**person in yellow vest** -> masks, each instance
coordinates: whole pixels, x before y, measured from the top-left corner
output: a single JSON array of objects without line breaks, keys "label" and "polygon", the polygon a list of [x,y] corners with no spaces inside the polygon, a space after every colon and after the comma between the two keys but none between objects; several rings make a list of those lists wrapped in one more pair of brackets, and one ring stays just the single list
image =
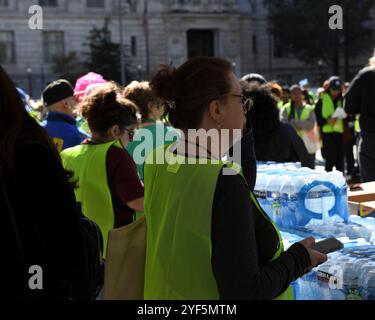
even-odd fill
[{"label": "person in yellow vest", "polygon": [[317,118],[318,124],[321,129],[323,144],[323,152],[326,162],[325,167],[326,171],[332,171],[334,167],[339,171],[344,172],[344,159],[345,153],[343,136],[344,132],[344,126],[343,119],[346,117],[343,108],[342,83],[341,78],[334,76],[328,80],[328,88],[316,105],[315,110]]},{"label": "person in yellow vest", "polygon": [[284,105],[290,102],[290,91],[289,86],[285,85],[285,87],[284,85],[282,89],[283,91],[282,97],[283,105]]},{"label": "person in yellow vest", "polygon": [[[291,94],[291,101],[285,105],[281,111],[280,116],[282,122],[287,123],[293,126],[299,136],[302,138],[302,131],[309,132],[315,128],[316,124],[316,117],[313,106],[304,103],[304,99],[302,90],[298,85],[294,85],[290,88]],[[309,162],[308,167],[314,170],[315,166],[315,153],[309,153]]]},{"label": "person in yellow vest", "polygon": [[143,185],[139,179],[134,161],[124,148],[132,139],[137,122],[137,107],[129,100],[123,98],[120,88],[112,82],[103,85],[85,100],[82,105],[82,114],[87,120],[92,134],[92,138],[84,141],[81,145],[63,151],[61,155],[65,169],[74,172],[74,179],[77,183],[78,187],[75,191],[77,199],[82,205],[83,213],[98,224],[103,234],[105,253],[109,230],[119,228],[133,222],[135,211],[144,211],[143,200],[144,192]]},{"label": "person in yellow vest", "polygon": [[[314,239],[309,238],[284,251],[282,238],[277,228],[260,206],[241,172],[235,170],[236,166],[221,160],[231,146],[241,139],[241,130],[245,130],[246,115],[251,105],[249,98],[244,95],[239,81],[233,73],[231,62],[218,58],[203,57],[191,59],[177,69],[165,65],[150,82],[158,97],[165,101],[172,125],[185,133],[178,142],[158,148],[145,164],[145,206],[147,226],[147,242],[144,293],[145,300],[288,299],[294,299],[290,283],[302,275],[309,269],[327,260],[325,255],[311,249]],[[206,143],[198,137],[205,132],[215,136]],[[156,159],[163,160],[163,155],[166,161],[152,161]]]},{"label": "person in yellow vest", "polygon": [[271,84],[270,82],[271,90],[271,91],[277,101],[277,105],[280,110],[282,109],[284,105],[283,96],[283,90],[281,86],[276,82],[272,82]]}]

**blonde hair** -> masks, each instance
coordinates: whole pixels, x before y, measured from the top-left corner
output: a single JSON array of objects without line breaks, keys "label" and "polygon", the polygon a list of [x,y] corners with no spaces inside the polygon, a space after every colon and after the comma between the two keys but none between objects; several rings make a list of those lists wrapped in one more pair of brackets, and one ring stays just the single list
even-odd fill
[{"label": "blonde hair", "polygon": [[369,60],[369,66],[375,67],[375,50],[373,55]]}]

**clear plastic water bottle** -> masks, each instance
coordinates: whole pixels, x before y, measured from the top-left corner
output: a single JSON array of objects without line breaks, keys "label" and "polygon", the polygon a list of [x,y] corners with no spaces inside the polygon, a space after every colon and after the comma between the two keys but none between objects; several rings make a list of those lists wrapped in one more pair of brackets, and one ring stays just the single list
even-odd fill
[{"label": "clear plastic water bottle", "polygon": [[281,184],[280,177],[277,175],[273,175],[268,181],[267,186],[266,184],[267,196],[267,206],[269,206],[269,210],[270,210],[269,214],[272,219],[277,225],[279,227],[283,227],[282,222],[281,209],[280,188],[280,182]]},{"label": "clear plastic water bottle", "polygon": [[[373,271],[375,270],[375,261],[370,259],[365,262],[367,263],[362,264],[360,268],[360,270],[358,270],[359,275],[358,278],[358,284],[361,295],[365,300],[375,299],[375,296],[373,295],[374,291],[373,290],[374,286],[370,287],[368,286],[373,284],[372,279],[369,283],[369,274]],[[372,297],[368,296],[371,295]],[[370,290],[370,295],[369,293]]]},{"label": "clear plastic water bottle", "polygon": [[343,266],[344,267],[343,272],[343,282],[344,288],[346,295],[346,299],[349,300],[360,300],[362,299],[359,291],[358,282],[358,274],[354,267],[356,261],[352,258],[346,262]]},{"label": "clear plastic water bottle", "polygon": [[[302,197],[303,197],[300,192],[303,187],[305,186],[306,182],[305,176],[303,175],[297,175],[293,177],[294,187],[294,192],[295,198],[293,199],[296,204],[300,201],[303,201]],[[296,224],[299,226],[303,226],[305,225],[307,220],[306,219],[305,212],[302,211],[300,207],[297,207],[295,213],[296,220]]]},{"label": "clear plastic water bottle", "polygon": [[259,186],[259,190],[262,190],[263,194],[262,195],[263,199],[262,204],[263,202],[263,208],[264,210],[268,215],[272,220],[272,210],[271,203],[267,197],[268,187],[269,189],[269,182],[275,177],[269,174],[265,174],[262,186]]},{"label": "clear plastic water bottle", "polygon": [[296,215],[295,215],[297,204],[297,195],[295,194],[295,190],[294,181],[293,177],[287,176],[286,175],[282,177],[282,183],[280,189],[281,208],[282,222],[284,228],[289,229],[294,229],[297,225]]},{"label": "clear plastic water bottle", "polygon": [[295,289],[296,297],[295,295],[296,300],[321,300],[322,296],[320,287],[317,279],[317,275],[315,271],[313,271],[303,276],[297,280],[295,285]]},{"label": "clear plastic water bottle", "polygon": [[366,228],[360,225],[348,224],[347,227],[347,236],[351,239],[355,239],[362,238],[366,240],[366,241],[370,240],[372,233]]},{"label": "clear plastic water bottle", "polygon": [[330,274],[333,263],[331,259],[328,260],[323,264],[318,267],[317,274],[318,274],[317,281],[318,289],[320,298],[318,299],[325,300],[332,300],[329,286]]},{"label": "clear plastic water bottle", "polygon": [[341,172],[337,171],[335,171],[327,173],[327,180],[331,182],[333,184],[339,189],[340,189],[340,201],[339,212],[336,213],[340,216],[347,222],[349,218],[349,212],[347,202],[348,198],[347,191],[348,189],[345,177],[344,176]]},{"label": "clear plastic water bottle", "polygon": [[266,202],[266,180],[268,175],[265,173],[258,173],[257,175],[257,179],[256,184],[254,190],[255,196],[256,196],[259,203],[264,210],[265,210]]},{"label": "clear plastic water bottle", "polygon": [[365,279],[364,284],[364,289],[365,287],[364,294],[364,299],[369,300],[375,300],[375,270],[370,270],[372,271],[369,271]]}]

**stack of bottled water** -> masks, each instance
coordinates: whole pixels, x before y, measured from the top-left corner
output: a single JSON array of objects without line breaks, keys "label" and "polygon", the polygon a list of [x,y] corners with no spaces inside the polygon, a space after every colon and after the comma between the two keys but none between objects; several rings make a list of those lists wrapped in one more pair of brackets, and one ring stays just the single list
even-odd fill
[{"label": "stack of bottled water", "polygon": [[[375,218],[371,217],[361,218],[363,217],[355,216],[350,216],[349,219],[349,225],[354,225],[358,227],[352,231],[356,232],[361,233],[362,237],[366,239],[366,241],[370,242],[371,244],[375,245]],[[366,228],[366,231],[362,230]]]},{"label": "stack of bottled water", "polygon": [[[335,171],[329,173],[323,170],[312,170],[308,168],[301,168],[300,164],[289,163],[281,164],[258,164],[258,172],[255,193],[261,206],[273,220],[279,228],[286,230],[302,230],[307,227],[309,233],[323,234],[335,232],[346,233],[341,230],[348,221],[349,217],[347,199],[347,186],[346,181],[341,172]],[[336,231],[331,228],[335,225]],[[341,229],[337,225],[341,223]]]},{"label": "stack of bottled water", "polygon": [[262,207],[280,228],[285,249],[306,237],[312,235],[319,241],[329,237],[335,237],[344,243],[345,249],[328,255],[328,261],[296,281],[292,284],[297,300],[343,300],[354,299],[375,300],[375,218],[363,218],[356,216],[349,216],[347,201],[347,185],[344,177],[339,171],[328,173],[323,170],[314,170],[303,168],[298,164],[278,164],[268,163],[258,165],[258,176],[255,193]]},{"label": "stack of bottled water", "polygon": [[316,268],[310,273],[297,280],[293,285],[296,299],[301,300],[375,300],[375,246],[365,245],[351,241],[350,246],[340,251],[328,255],[328,261]]}]

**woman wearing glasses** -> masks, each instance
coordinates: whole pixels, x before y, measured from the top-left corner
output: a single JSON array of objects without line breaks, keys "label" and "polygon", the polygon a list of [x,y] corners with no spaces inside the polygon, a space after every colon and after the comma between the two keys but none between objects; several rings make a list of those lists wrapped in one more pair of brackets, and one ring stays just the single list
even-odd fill
[{"label": "woman wearing glasses", "polygon": [[76,191],[77,200],[81,202],[83,213],[99,225],[103,234],[105,250],[109,231],[114,228],[122,227],[132,222],[135,211],[143,211],[143,185],[139,179],[134,161],[124,148],[132,140],[137,123],[136,106],[130,101],[122,97],[120,88],[114,82],[103,85],[82,103],[82,114],[87,120],[92,134],[92,138],[83,142],[80,146],[65,150],[62,154],[64,166],[69,170],[73,171],[78,187]]},{"label": "woman wearing glasses", "polygon": [[[145,163],[145,206],[147,225],[147,245],[144,294],[145,299],[163,300],[168,299],[204,300],[219,299],[293,299],[293,294],[289,286],[291,282],[302,275],[309,269],[325,261],[326,256],[311,249],[314,239],[310,238],[296,244],[284,252],[281,237],[277,229],[257,203],[245,178],[232,165],[221,160],[231,146],[237,142],[237,132],[244,130],[246,115],[249,105],[242,93],[241,85],[233,73],[231,64],[219,58],[195,58],[176,69],[165,65],[152,80],[152,85],[158,97],[166,101],[170,123],[185,134],[178,142],[154,151],[155,160],[160,154],[165,156],[166,161],[153,163],[151,156]],[[219,140],[211,139],[205,144],[196,132],[210,132],[214,136],[217,132]]]}]

